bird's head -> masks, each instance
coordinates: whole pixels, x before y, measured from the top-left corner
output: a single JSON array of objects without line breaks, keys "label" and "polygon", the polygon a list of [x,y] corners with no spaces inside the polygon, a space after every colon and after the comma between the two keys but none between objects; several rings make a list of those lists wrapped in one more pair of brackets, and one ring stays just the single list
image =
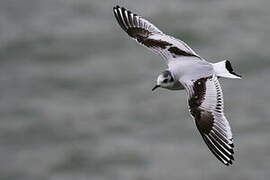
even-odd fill
[{"label": "bird's head", "polygon": [[174,79],[170,71],[167,70],[163,72],[158,76],[156,85],[153,87],[152,91],[153,91],[158,88],[160,87],[168,89],[172,87],[173,87],[174,83]]}]

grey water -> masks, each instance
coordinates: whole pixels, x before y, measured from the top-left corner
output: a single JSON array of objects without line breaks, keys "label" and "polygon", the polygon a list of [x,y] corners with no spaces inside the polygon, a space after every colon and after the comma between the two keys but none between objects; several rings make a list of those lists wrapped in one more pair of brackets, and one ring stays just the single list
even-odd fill
[{"label": "grey water", "polygon": [[[269,82],[270,72],[270,13],[268,0],[213,1],[209,0],[148,0],[126,1],[84,0],[0,0],[0,180],[154,180],[177,180],[181,179],[204,180],[225,180],[229,179],[248,180],[268,180],[270,176],[270,108]],[[215,62],[226,59],[230,60],[236,72],[243,76],[243,80],[233,80],[221,79],[225,101],[225,112],[233,130],[235,146],[235,163],[230,167],[224,166],[210,153],[199,134],[187,108],[185,92],[158,90],[152,94],[151,90],[158,74],[167,67],[160,57],[134,42],[121,30],[112,14],[112,7],[117,4],[122,5],[147,18],[163,31],[184,41],[203,57],[211,62]]]}]

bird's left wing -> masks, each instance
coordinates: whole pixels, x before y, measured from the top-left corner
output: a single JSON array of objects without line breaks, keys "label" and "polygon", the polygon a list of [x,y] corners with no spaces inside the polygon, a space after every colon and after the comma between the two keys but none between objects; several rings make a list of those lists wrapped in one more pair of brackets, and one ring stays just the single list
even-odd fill
[{"label": "bird's left wing", "polygon": [[217,77],[214,75],[212,76],[200,78],[192,81],[182,81],[181,83],[184,85],[188,95],[188,103],[190,110],[191,114],[195,120],[196,125],[205,142],[213,154],[222,162],[226,165],[232,164],[232,160],[234,160],[233,153],[234,155],[233,146],[234,148],[232,134],[230,126],[223,112],[223,97],[221,88]]},{"label": "bird's left wing", "polygon": [[161,55],[167,61],[174,58],[189,56],[197,57],[201,59],[187,44],[180,40],[174,38],[165,34],[161,31],[155,26],[147,20],[132,12],[122,7],[117,6],[113,8],[114,15],[122,29],[131,37],[141,44],[149,48],[153,51]]}]

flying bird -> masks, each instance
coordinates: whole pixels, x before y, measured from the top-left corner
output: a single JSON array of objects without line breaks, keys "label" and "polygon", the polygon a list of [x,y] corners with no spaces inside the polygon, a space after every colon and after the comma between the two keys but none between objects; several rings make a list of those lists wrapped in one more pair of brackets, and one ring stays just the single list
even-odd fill
[{"label": "flying bird", "polygon": [[234,72],[230,62],[226,60],[215,63],[208,62],[200,56],[184,42],[171,36],[165,34],[149,21],[125,8],[118,5],[112,8],[116,19],[121,28],[132,38],[142,45],[148,48],[162,57],[167,64],[168,68],[160,74],[157,78],[156,84],[152,91],[160,87],[171,90],[185,90],[188,97],[188,107],[198,129],[204,141],[210,150],[220,161],[226,165],[230,165],[234,159],[234,147],[231,129],[229,123],[224,114],[223,107],[223,93],[218,78],[220,77],[238,79],[242,78]]}]

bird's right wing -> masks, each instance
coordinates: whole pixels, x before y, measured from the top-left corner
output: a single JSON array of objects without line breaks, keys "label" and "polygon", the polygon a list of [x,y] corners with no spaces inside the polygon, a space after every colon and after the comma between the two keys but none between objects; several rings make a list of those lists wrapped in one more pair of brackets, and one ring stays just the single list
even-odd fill
[{"label": "bird's right wing", "polygon": [[197,57],[201,59],[187,44],[179,40],[165,34],[150,22],[143,18],[122,7],[117,6],[113,8],[114,14],[119,24],[124,31],[131,37],[141,44],[149,48],[153,51],[161,55],[167,61],[171,59],[182,57],[190,56]]},{"label": "bird's right wing", "polygon": [[194,119],[197,127],[205,142],[208,147],[215,156],[222,162],[226,165],[232,164],[232,160],[234,160],[233,153],[234,155],[233,146],[234,148],[232,134],[230,126],[223,112],[223,97],[221,88],[217,77],[215,75],[201,78],[191,81],[182,81],[181,83],[185,86],[188,96],[188,103],[190,110],[190,112]]}]

